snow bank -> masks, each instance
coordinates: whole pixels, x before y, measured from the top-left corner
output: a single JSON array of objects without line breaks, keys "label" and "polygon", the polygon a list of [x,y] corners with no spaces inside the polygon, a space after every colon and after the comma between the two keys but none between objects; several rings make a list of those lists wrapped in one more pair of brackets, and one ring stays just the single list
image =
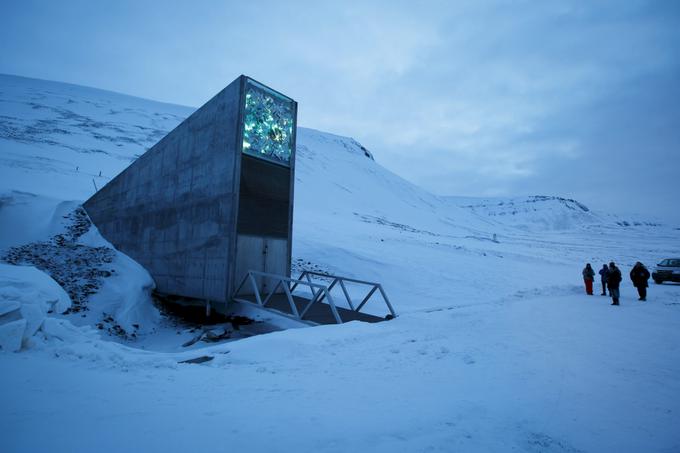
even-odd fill
[{"label": "snow bank", "polygon": [[[32,266],[18,266],[0,263],[0,348],[4,351],[16,351],[35,345],[36,334],[40,333],[38,341],[58,340],[65,343],[76,343],[88,337],[94,330],[90,327],[103,319],[112,319],[110,328],[116,327],[114,334],[126,336],[150,332],[158,325],[160,314],[152,302],[151,295],[154,283],[148,272],[137,263],[125,255],[116,251],[112,262],[110,276],[104,279],[97,293],[89,296],[82,309],[81,316],[69,320],[49,318],[49,314],[59,315],[74,307],[72,300],[63,288],[46,273]],[[78,244],[94,248],[106,247],[114,250],[112,246],[100,236],[97,228],[93,227],[78,239]],[[58,205],[50,218],[63,218],[62,205]],[[47,224],[55,224],[55,219]]]},{"label": "snow bank", "polygon": [[[106,278],[100,290],[90,297],[88,304],[93,310],[113,316],[117,324],[128,333],[148,333],[155,327],[160,319],[160,314],[157,308],[153,305],[151,293],[155,287],[155,283],[149,273],[138,263],[120,251],[116,251],[114,261],[111,263],[115,272],[110,277]],[[86,233],[78,239],[80,244],[92,247],[108,247],[115,250],[113,246],[101,236],[96,226],[92,225]]]},{"label": "snow bank", "polygon": [[59,233],[63,230],[64,220],[63,216],[74,210],[78,203],[71,201],[63,201],[56,199],[23,192],[11,191],[0,193],[0,250],[18,245],[41,240]]},{"label": "snow bank", "polygon": [[0,263],[0,350],[14,352],[30,344],[30,339],[39,331],[45,327],[45,321],[49,313],[64,313],[71,305],[71,300],[62,288],[46,274],[31,266],[14,266]]},{"label": "snow bank", "polygon": [[[60,314],[71,308],[71,300],[65,291],[45,273],[31,266],[17,266],[0,263],[0,352],[15,352],[25,349],[44,349],[56,356],[90,361],[120,368],[159,366],[176,366],[178,360],[173,356],[156,355],[128,348],[119,344],[102,340],[99,331],[88,325],[76,326],[68,319],[59,318]],[[153,286],[153,282],[148,275],[138,264],[121,254],[117,259],[121,274],[105,285],[106,291],[102,298],[118,305],[115,311],[119,323],[134,330],[131,325],[160,315],[145,297]],[[119,299],[113,299],[113,294],[119,294]],[[127,290],[132,296],[126,295]]]},{"label": "snow bank", "polygon": [[[77,203],[68,201],[60,202],[40,195],[12,192],[0,197],[0,232],[5,232],[8,237],[0,241],[0,246],[10,246],[0,255],[5,262],[12,265],[29,267],[34,265],[55,280],[68,295],[71,313],[78,313],[79,317],[70,319],[76,325],[97,325],[115,335],[125,338],[134,338],[137,334],[151,332],[160,320],[160,314],[152,302],[151,293],[155,284],[147,271],[129,257],[119,252],[103,238]],[[15,331],[20,327],[12,325],[4,328],[7,332],[6,337],[15,337]],[[23,276],[27,286],[32,281],[32,276]],[[14,344],[6,345],[5,349],[16,349]],[[24,229],[17,225],[29,225]],[[10,300],[20,297],[14,294]]]}]

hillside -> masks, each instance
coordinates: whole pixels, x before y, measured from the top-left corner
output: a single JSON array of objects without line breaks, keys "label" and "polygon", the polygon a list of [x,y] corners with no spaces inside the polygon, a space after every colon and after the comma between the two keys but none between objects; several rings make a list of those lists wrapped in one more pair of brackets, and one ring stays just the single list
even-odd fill
[{"label": "hillside", "polygon": [[[554,266],[580,266],[582,260],[634,262],[640,254],[632,249],[630,254],[600,249],[601,245],[584,239],[619,226],[605,215],[594,213],[580,203],[555,197],[498,200],[468,199],[463,202],[432,195],[384,169],[365,148],[351,139],[300,127],[298,137],[294,238],[294,257],[337,273],[388,282],[388,289],[399,295],[401,312],[449,304],[450,299],[470,299],[468,287],[478,288],[475,299],[486,299],[500,288],[524,289],[525,262],[540,259],[545,265],[534,271],[536,280],[558,285],[563,277],[554,278]],[[39,196],[41,201],[30,202],[44,208],[65,201],[82,202],[190,113],[190,108],[153,102],[100,90],[2,75],[2,92],[0,141],[3,163],[0,174],[5,203],[17,209],[26,197]],[[566,247],[556,256],[552,242],[543,248],[541,237],[560,231]],[[6,234],[0,247],[29,239],[28,230],[16,237]],[[648,235],[645,228],[619,231],[634,243],[638,235]],[[645,262],[667,252],[660,248],[645,251]],[[489,266],[498,270],[494,283],[482,278]],[[649,227],[663,234],[671,229]],[[426,274],[431,276],[426,280],[413,277]],[[490,241],[495,233],[498,243]]]},{"label": "hillside", "polygon": [[[383,168],[377,156],[353,139],[305,128],[298,129],[294,222],[294,272],[306,267],[382,282],[400,317],[374,326],[360,323],[283,331],[215,345],[181,346],[194,332],[182,331],[154,308],[149,295],[153,282],[140,266],[114,250],[96,232],[80,223],[77,207],[194,110],[75,85],[0,75],[0,252],[18,249],[51,260],[61,287],[35,268],[0,265],[0,338],[17,319],[7,317],[21,308],[33,332],[17,354],[0,353],[3,371],[0,377],[0,421],[8,430],[8,451],[70,451],[143,449],[198,450],[224,443],[224,429],[230,430],[229,445],[249,451],[270,451],[273,441],[283,451],[427,451],[670,451],[680,445],[675,428],[680,420],[680,356],[679,351],[680,285],[653,286],[647,304],[635,301],[634,289],[624,279],[623,306],[615,313],[607,298],[583,296],[581,270],[586,261],[597,267],[614,259],[625,272],[639,259],[650,266],[666,256],[680,256],[680,230],[653,222],[623,219],[556,195],[497,199],[435,196]],[[177,364],[201,353],[216,357],[205,365]],[[287,426],[315,426],[312,433],[293,435]],[[49,313],[57,303],[72,306],[68,314]],[[65,246],[78,255],[65,261],[57,248]],[[102,279],[91,278],[93,270],[110,274]],[[381,314],[381,306],[367,307]],[[611,414],[627,414],[622,421]]]}]

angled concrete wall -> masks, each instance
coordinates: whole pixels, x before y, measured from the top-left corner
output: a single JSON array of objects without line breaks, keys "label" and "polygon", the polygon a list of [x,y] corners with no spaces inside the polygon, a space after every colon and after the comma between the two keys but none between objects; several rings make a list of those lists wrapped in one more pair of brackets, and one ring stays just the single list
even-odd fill
[{"label": "angled concrete wall", "polygon": [[241,76],[188,118],[84,204],[85,209],[103,236],[119,249],[140,263],[150,272],[157,284],[157,290],[163,293],[226,302],[232,291],[230,284],[235,252],[235,236],[239,183],[241,140],[240,125],[244,76]]}]

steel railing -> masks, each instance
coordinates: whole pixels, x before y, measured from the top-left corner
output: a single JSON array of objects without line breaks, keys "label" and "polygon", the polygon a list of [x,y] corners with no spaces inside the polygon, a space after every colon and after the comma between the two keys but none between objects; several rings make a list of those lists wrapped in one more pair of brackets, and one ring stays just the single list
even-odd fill
[{"label": "steel railing", "polygon": [[[312,283],[312,277],[317,277],[326,280],[330,280],[330,284],[326,287],[329,296],[334,286],[339,285],[348,304],[351,310],[359,313],[377,290],[379,292],[392,317],[396,317],[396,313],[392,306],[386,293],[380,283],[366,281],[353,278],[333,275],[315,271],[304,270],[298,279],[299,282],[304,278],[308,284]],[[356,308],[346,286],[346,282],[370,287],[368,291]],[[290,290],[293,291],[297,285],[293,285]],[[323,294],[319,300],[323,300]]]},{"label": "steel railing", "polygon": [[[265,308],[279,288],[282,288],[291,309],[292,317],[300,321],[306,321],[303,319],[313,304],[317,303],[321,297],[326,298],[334,318],[338,324],[343,322],[332,298],[325,285],[304,281],[294,279],[280,275],[251,270],[246,275],[237,289],[233,298],[235,301],[253,303],[251,301],[238,296],[248,281],[250,283],[257,305]],[[292,295],[291,284],[295,287],[302,285],[309,287],[312,293],[312,297],[303,309],[299,311]],[[259,276],[276,282],[271,291],[263,299],[257,282],[254,276]],[[288,313],[282,313],[289,316]]]},{"label": "steel railing", "polygon": [[[280,275],[251,270],[244,277],[234,293],[233,300],[240,302],[254,303],[264,308],[268,308],[267,305],[281,288],[290,307],[291,313],[281,313],[287,316],[300,321],[307,322],[304,318],[314,304],[321,303],[325,300],[331,311],[336,323],[341,324],[343,321],[331,293],[332,289],[337,285],[339,285],[351,310],[359,313],[376,291],[380,293],[393,318],[397,316],[381,284],[345,277],[340,277],[313,271],[303,271],[299,278],[295,279]],[[346,286],[346,282],[362,285],[371,287],[356,307]],[[293,293],[300,286],[308,287],[311,293],[311,298],[300,311],[296,305]],[[261,291],[256,276],[276,283],[269,292]],[[255,301],[249,300],[240,295],[242,289],[246,288],[248,283],[252,290]],[[312,276],[326,280],[331,280],[330,285],[312,281]]]}]

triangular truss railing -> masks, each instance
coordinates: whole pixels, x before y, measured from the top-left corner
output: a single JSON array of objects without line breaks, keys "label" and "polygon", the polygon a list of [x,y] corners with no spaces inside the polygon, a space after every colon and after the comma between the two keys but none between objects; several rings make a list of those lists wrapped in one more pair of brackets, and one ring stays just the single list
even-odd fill
[{"label": "triangular truss railing", "polygon": [[[306,279],[307,284],[318,284],[318,282],[313,282],[312,277],[317,277],[326,280],[330,280],[330,282],[326,287],[326,292],[329,296],[335,286],[339,285],[342,290],[343,294],[348,305],[352,311],[359,312],[377,291],[381,295],[384,302],[390,312],[390,317],[396,317],[396,313],[393,308],[385,291],[380,283],[366,281],[348,277],[342,277],[315,271],[304,270],[298,279],[299,283]],[[368,291],[356,307],[347,289],[346,282],[352,283],[368,287]],[[324,300],[325,295],[320,295],[319,301]],[[297,283],[291,287],[291,291],[295,290]]]},{"label": "triangular truss railing", "polygon": [[[395,318],[396,314],[381,284],[345,277],[336,276],[313,271],[303,271],[298,279],[257,271],[249,271],[244,277],[234,294],[233,300],[240,302],[254,303],[265,309],[275,294],[284,294],[289,305],[291,313],[281,313],[298,321],[311,322],[304,318],[314,304],[326,303],[329,307],[335,321],[339,324],[344,322],[331,294],[332,289],[339,284],[348,305],[352,311],[359,313],[366,304],[377,291],[381,296],[390,313],[385,319]],[[368,292],[356,306],[347,289],[346,282],[368,286]],[[300,286],[304,286],[310,289],[311,297],[301,310],[296,305],[293,293]],[[260,277],[274,284],[268,292],[261,291],[256,278]],[[241,291],[249,286],[256,301],[249,300],[241,296]],[[331,281],[328,285],[312,281],[312,276]]]}]

